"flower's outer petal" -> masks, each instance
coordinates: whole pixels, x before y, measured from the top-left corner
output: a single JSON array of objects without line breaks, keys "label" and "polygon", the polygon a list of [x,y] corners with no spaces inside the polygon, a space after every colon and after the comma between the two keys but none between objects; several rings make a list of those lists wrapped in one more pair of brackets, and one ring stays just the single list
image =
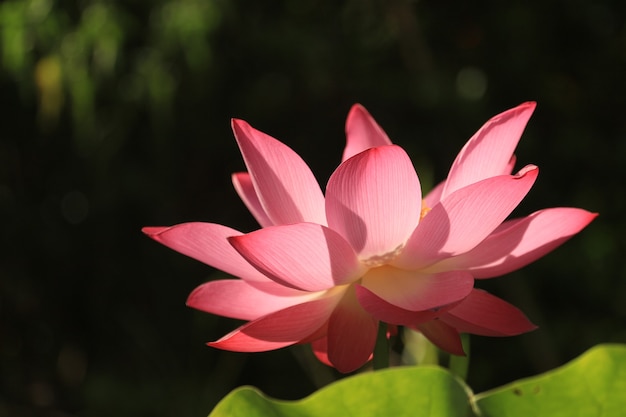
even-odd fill
[{"label": "flower's outer petal", "polygon": [[209,281],[195,288],[187,299],[187,306],[209,313],[232,318],[250,321],[291,306],[309,301],[318,297],[318,294],[295,290],[270,281],[265,283],[257,283],[252,285],[245,281],[236,279]]},{"label": "flower's outer petal", "polygon": [[311,343],[312,351],[319,361],[329,366],[333,366],[328,357],[328,340],[326,336],[317,339]]},{"label": "flower's outer petal", "polygon": [[329,227],[338,232],[349,241],[361,259],[391,255],[404,243],[419,222],[421,203],[421,193],[419,181],[408,155],[399,146],[392,145],[372,148],[358,154],[341,164],[329,179],[326,198],[326,208]]},{"label": "flower's outer petal", "polygon": [[267,227],[273,225],[272,220],[268,217],[259,200],[251,180],[250,175],[246,172],[232,173],[232,181],[234,188],[248,209],[262,227]]},{"label": "flower's outer petal", "polygon": [[354,287],[350,286],[346,293],[333,312],[329,320],[327,337],[328,349],[328,359],[338,371],[345,373],[351,372],[359,368],[370,359],[375,346],[378,326],[378,321],[363,309],[357,300],[354,291]]},{"label": "flower's outer petal", "polygon": [[482,290],[474,289],[468,297],[452,309],[442,315],[441,320],[454,327],[460,332],[469,333],[486,336],[514,336],[534,330],[538,327],[530,322],[526,316],[517,308],[503,300]]},{"label": "flower's outer petal", "polygon": [[227,238],[243,234],[239,231],[218,224],[198,222],[190,222],[168,227],[145,227],[141,230],[147,235],[158,242],[178,252],[232,275],[248,281],[268,281],[270,280],[253,267],[232,247]]},{"label": "flower's outer petal", "polygon": [[452,271],[435,274],[426,274],[384,266],[369,270],[362,280],[362,286],[366,288],[384,300],[400,308],[411,311],[421,311],[435,309],[461,300],[471,293],[475,279],[468,272],[462,271]]},{"label": "flower's outer petal", "polygon": [[[424,202],[425,206],[429,209],[433,207],[440,202],[442,193],[445,186],[445,181],[442,181],[433,188],[424,198]],[[424,208],[422,206],[422,211]]]},{"label": "flower's outer petal", "polygon": [[390,263],[395,266],[406,269],[415,269],[424,267],[440,260],[467,252],[475,247],[500,225],[524,197],[533,185],[539,170],[533,166],[528,166],[514,176],[504,175],[489,178],[463,188],[445,198],[426,215],[410,238],[401,254]]},{"label": "flower's outer petal", "polygon": [[459,356],[465,356],[460,335],[458,330],[439,320],[431,320],[431,321],[417,325],[415,329],[420,331],[428,339],[439,348],[449,353]]},{"label": "flower's outer petal", "polygon": [[386,301],[368,289],[360,285],[355,286],[357,298],[362,307],[375,318],[383,322],[396,325],[414,326],[434,319],[449,309],[451,309],[455,304],[450,305],[423,311],[411,311],[396,306]]},{"label": "flower's outer petal", "polygon": [[232,127],[257,195],[263,209],[273,224],[289,224],[307,221],[326,225],[324,207],[324,197],[318,183],[306,163],[291,149],[277,140],[253,128],[242,120],[233,119]]},{"label": "flower's outer petal", "polygon": [[510,165],[512,156],[526,125],[536,106],[535,102],[527,102],[493,117],[482,126],[469,140],[460,152],[453,163],[448,176],[443,194],[443,198],[468,185],[493,176],[504,174]]},{"label": "flower's outer petal", "polygon": [[507,166],[506,165],[505,170],[500,174],[504,175],[508,175],[512,174],[515,166],[516,162],[517,159],[515,155],[512,155]]},{"label": "flower's outer petal", "polygon": [[308,291],[319,291],[348,283],[360,277],[366,269],[357,258],[353,249],[339,234],[326,227],[311,223],[300,223],[290,225],[274,226],[262,229],[230,239],[231,244],[249,263],[276,282],[297,289]]},{"label": "flower's outer petal", "polygon": [[328,320],[340,298],[341,294],[337,293],[334,295],[295,305],[259,318],[244,325],[215,342],[209,342],[207,345],[226,350],[241,352],[257,352],[277,349],[298,343],[317,331]]},{"label": "flower's outer petal", "polygon": [[475,278],[490,278],[503,275],[518,269],[538,259],[559,246],[576,234],[589,224],[598,215],[578,208],[552,208],[541,210],[523,218],[505,222],[482,242],[472,250],[457,257],[447,259],[438,264],[436,268],[449,269],[460,269],[469,270]]},{"label": "flower's outer petal", "polygon": [[354,104],[348,115],[345,128],[346,134],[346,146],[343,153],[342,162],[357,154],[367,149],[378,146],[391,145],[392,143],[385,132],[377,123],[363,106],[359,104]]}]

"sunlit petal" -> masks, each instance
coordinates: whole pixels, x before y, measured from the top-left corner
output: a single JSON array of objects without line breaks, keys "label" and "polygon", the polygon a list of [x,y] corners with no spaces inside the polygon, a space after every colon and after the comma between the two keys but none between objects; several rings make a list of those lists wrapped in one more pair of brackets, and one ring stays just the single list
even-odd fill
[{"label": "sunlit petal", "polygon": [[360,277],[366,270],[357,258],[351,246],[337,233],[327,227],[310,223],[301,223],[297,224],[269,227],[230,239],[231,244],[247,261],[264,274],[279,283],[294,288],[309,291],[318,291],[349,283]]},{"label": "sunlit petal", "polygon": [[252,285],[242,280],[234,279],[211,281],[200,285],[190,294],[187,300],[187,306],[209,313],[244,320],[255,320],[261,317],[279,310],[317,298],[319,294],[300,291],[277,284],[273,282],[259,283]]},{"label": "sunlit petal", "polygon": [[266,351],[292,345],[314,333],[328,320],[339,300],[339,296],[335,296],[323,298],[295,305],[259,318],[244,325],[215,342],[208,342],[209,346],[232,351],[245,352],[253,352]]},{"label": "sunlit petal", "polygon": [[267,281],[270,280],[253,267],[232,247],[227,238],[243,234],[239,231],[218,224],[197,222],[191,223],[185,223],[169,227],[145,227],[141,230],[151,238],[176,251],[234,276],[251,281]]},{"label": "sunlit petal", "polygon": [[333,174],[328,183],[326,199],[326,207],[329,227],[338,232],[349,241],[361,259],[392,254],[404,243],[418,223],[421,209],[421,193],[419,181],[409,158],[402,148],[392,145],[373,148],[360,153],[341,164]]},{"label": "sunlit petal", "polygon": [[503,222],[521,201],[533,185],[539,170],[533,166],[528,166],[517,175],[513,176],[504,175],[486,179],[463,188],[445,198],[426,215],[408,241],[403,251],[391,264],[401,268],[414,269],[429,265],[439,260],[467,252],[475,247]]},{"label": "sunlit petal", "polygon": [[388,136],[367,111],[364,107],[359,104],[355,104],[351,109],[348,115],[345,128],[346,134],[346,146],[343,153],[342,162],[357,154],[367,149],[378,146],[391,145],[392,143]]},{"label": "sunlit petal", "polygon": [[535,102],[527,102],[493,117],[482,126],[466,144],[456,158],[450,170],[443,193],[444,198],[454,192],[468,185],[490,177],[510,172],[513,153],[518,143],[524,129],[536,106]]},{"label": "sunlit petal", "polygon": [[232,127],[257,195],[263,209],[273,224],[288,224],[306,221],[325,224],[324,197],[317,181],[307,165],[293,150],[270,136],[258,131],[242,120],[233,119]]},{"label": "sunlit petal", "polygon": [[598,215],[581,209],[573,208],[551,208],[536,212],[527,217],[505,222],[474,249],[459,256],[442,261],[437,267],[444,269],[465,269],[470,271],[475,278],[489,278],[504,275],[520,268],[538,259],[559,246],[586,227]]},{"label": "sunlit petal", "polygon": [[262,227],[267,227],[273,225],[273,221],[268,217],[259,200],[253,185],[250,175],[246,172],[241,172],[232,174],[232,181],[234,188],[248,209]]}]

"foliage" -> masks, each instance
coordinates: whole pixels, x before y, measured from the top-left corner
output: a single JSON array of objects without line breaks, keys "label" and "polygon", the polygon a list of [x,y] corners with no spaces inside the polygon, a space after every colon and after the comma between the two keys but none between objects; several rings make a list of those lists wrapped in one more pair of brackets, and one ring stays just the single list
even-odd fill
[{"label": "foliage", "polygon": [[453,417],[479,416],[484,417],[516,417],[528,416],[545,417],[588,416],[616,417],[622,415],[626,402],[622,394],[626,389],[626,345],[606,345],[593,348],[577,359],[564,366],[541,375],[516,382],[475,396],[466,384],[443,368],[427,366],[417,367],[404,367],[363,374],[346,379],[331,385],[302,400],[289,402],[270,399],[254,388],[244,387],[235,390],[220,402],[209,417],[297,416],[301,417],[358,415],[362,417],[388,415],[398,416]]}]

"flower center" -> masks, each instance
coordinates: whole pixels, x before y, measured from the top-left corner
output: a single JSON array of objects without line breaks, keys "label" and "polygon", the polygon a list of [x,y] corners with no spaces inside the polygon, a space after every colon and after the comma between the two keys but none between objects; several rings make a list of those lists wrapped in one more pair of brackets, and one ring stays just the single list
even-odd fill
[{"label": "flower center", "polygon": [[387,264],[396,257],[398,256],[404,247],[404,244],[400,244],[400,245],[391,251],[381,255],[374,255],[362,261],[361,262],[370,268],[374,268],[383,265]]},{"label": "flower center", "polygon": [[431,208],[427,206],[424,200],[422,200],[422,206],[420,216],[420,222],[431,210]]}]

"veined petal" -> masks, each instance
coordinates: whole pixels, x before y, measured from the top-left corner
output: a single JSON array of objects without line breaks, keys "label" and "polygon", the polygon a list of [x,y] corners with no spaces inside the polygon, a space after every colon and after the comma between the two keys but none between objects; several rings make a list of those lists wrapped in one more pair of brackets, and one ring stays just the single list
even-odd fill
[{"label": "veined petal", "polygon": [[265,212],[259,200],[251,180],[250,175],[246,172],[241,172],[232,174],[232,181],[234,188],[248,209],[262,227],[267,227],[273,225],[272,222]]},{"label": "veined petal", "polygon": [[187,306],[209,313],[232,318],[250,321],[294,305],[303,303],[319,297],[321,294],[300,291],[280,285],[271,281],[252,285],[245,281],[236,279],[209,281],[195,288],[187,299]]},{"label": "veined petal", "polygon": [[429,340],[439,348],[449,353],[460,356],[465,356],[460,335],[458,330],[440,320],[432,320],[428,322],[419,324],[419,325],[413,328],[419,331]]},{"label": "veined petal", "polygon": [[320,291],[351,282],[360,277],[366,270],[347,241],[337,233],[327,227],[311,223],[299,223],[290,225],[274,226],[262,229],[230,239],[231,244],[249,263],[276,282],[294,288],[307,291]]},{"label": "veined petal", "polygon": [[158,242],[178,252],[232,275],[248,281],[268,281],[270,280],[253,267],[232,247],[227,238],[243,234],[241,232],[219,224],[196,222],[190,222],[168,227],[145,227],[141,230],[147,235]]},{"label": "veined petal", "polygon": [[392,143],[384,131],[372,117],[366,109],[361,104],[354,104],[348,115],[345,128],[347,140],[342,159],[344,161],[357,154],[367,149],[378,146],[391,145]]},{"label": "veined petal", "polygon": [[342,299],[335,308],[328,322],[327,344],[328,348],[328,359],[339,372],[347,373],[358,369],[370,359],[375,346],[378,326],[378,321],[362,308],[358,302],[354,293],[354,287],[350,286]]},{"label": "veined petal", "polygon": [[504,275],[520,268],[538,259],[559,246],[586,227],[598,215],[578,208],[551,208],[536,212],[524,218],[505,222],[474,249],[457,257],[446,259],[436,265],[443,270],[458,269],[469,270],[475,278],[489,278]]},{"label": "veined petal", "polygon": [[435,186],[424,198],[424,202],[427,208],[431,208],[440,202],[442,193],[445,186],[445,181],[442,181]]},{"label": "veined petal", "polygon": [[257,195],[263,209],[273,224],[289,224],[308,221],[326,225],[324,207],[324,197],[318,183],[306,163],[291,149],[274,138],[255,129],[242,120],[233,119],[232,127]]},{"label": "veined petal", "polygon": [[460,332],[469,333],[486,336],[512,336],[528,332],[537,328],[520,310],[507,302],[482,290],[474,289],[470,295],[458,305],[441,316],[441,320],[454,327]]},{"label": "veined petal", "polygon": [[331,296],[295,305],[262,317],[246,324],[216,341],[207,343],[210,346],[230,351],[245,352],[256,352],[272,350],[292,345],[314,333],[328,320],[340,298],[341,293],[336,293]]},{"label": "veined petal", "polygon": [[453,163],[448,176],[443,194],[444,198],[454,192],[468,185],[490,177],[504,174],[510,165],[512,156],[526,125],[536,106],[535,102],[527,102],[494,117],[485,123],[466,144],[460,152]]},{"label": "veined petal", "polygon": [[371,269],[362,279],[362,286],[366,288],[384,300],[400,308],[411,311],[421,311],[435,309],[457,302],[469,295],[473,287],[474,279],[467,271],[453,271],[434,274],[424,274],[419,272],[403,270],[386,266]]},{"label": "veined petal", "polygon": [[421,268],[443,259],[464,253],[474,248],[502,223],[529,191],[537,177],[538,169],[534,166],[528,166],[515,176],[503,175],[486,179],[458,190],[441,201],[424,217],[399,256],[390,263],[400,268],[409,269]]},{"label": "veined petal", "polygon": [[449,305],[422,311],[412,311],[401,308],[383,299],[368,289],[360,285],[356,285],[355,288],[357,298],[362,307],[377,320],[387,323],[397,325],[414,326],[434,319],[455,305],[455,303]]},{"label": "veined petal", "polygon": [[326,197],[326,209],[329,227],[338,232],[349,241],[361,259],[391,256],[401,247],[419,222],[421,203],[421,191],[419,181],[408,155],[398,146],[393,145],[372,148],[358,154],[341,164],[329,179]]}]

